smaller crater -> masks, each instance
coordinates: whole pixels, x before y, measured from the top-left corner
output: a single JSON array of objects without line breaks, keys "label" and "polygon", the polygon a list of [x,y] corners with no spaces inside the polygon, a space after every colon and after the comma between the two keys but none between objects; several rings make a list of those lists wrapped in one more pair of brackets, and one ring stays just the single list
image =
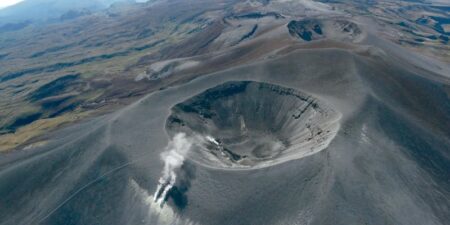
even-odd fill
[{"label": "smaller crater", "polygon": [[297,38],[307,42],[317,40],[326,39],[324,38],[342,41],[356,41],[363,37],[363,32],[361,28],[355,23],[351,21],[344,19],[306,19],[304,20],[294,20],[289,22],[287,26],[290,35]]},{"label": "smaller crater", "polygon": [[317,20],[302,20],[300,21],[291,21],[287,26],[289,30],[289,33],[293,36],[300,38],[305,41],[310,41],[319,39],[323,38],[322,35],[323,35],[321,23]]}]

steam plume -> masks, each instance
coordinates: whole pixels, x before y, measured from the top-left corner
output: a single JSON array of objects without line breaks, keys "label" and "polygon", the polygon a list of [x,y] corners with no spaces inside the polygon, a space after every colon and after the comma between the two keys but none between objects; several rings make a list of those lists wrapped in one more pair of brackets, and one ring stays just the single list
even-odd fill
[{"label": "steam plume", "polygon": [[192,146],[192,140],[188,139],[184,133],[177,133],[173,138],[168,144],[164,152],[161,153],[161,158],[164,162],[164,167],[162,172],[162,176],[160,177],[158,186],[154,195],[154,201],[162,206],[166,198],[167,194],[174,185],[176,181],[177,177],[176,171],[184,164],[185,157]]}]

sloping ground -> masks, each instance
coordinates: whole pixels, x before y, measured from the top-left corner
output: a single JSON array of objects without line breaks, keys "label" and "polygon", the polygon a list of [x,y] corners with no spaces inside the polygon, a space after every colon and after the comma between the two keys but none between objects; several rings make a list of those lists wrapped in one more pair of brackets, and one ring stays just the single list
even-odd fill
[{"label": "sloping ground", "polygon": [[[319,47],[350,47],[349,43],[359,43],[367,37],[364,27],[377,35],[402,44],[413,41],[420,35],[428,38],[415,47],[421,53],[431,52],[433,57],[446,61],[445,35],[430,34],[429,28],[434,25],[432,18],[446,18],[446,13],[440,8],[434,8],[428,5],[408,6],[413,3],[396,3],[387,7],[383,1],[368,5],[371,11],[358,7],[361,3],[342,3],[334,1],[328,5],[312,1],[253,1],[247,2],[227,0],[177,1],[162,0],[145,3],[116,5],[105,10],[45,25],[20,26],[0,34],[0,110],[0,143],[16,143],[12,145],[0,145],[0,151],[19,149],[38,140],[37,132],[30,133],[31,127],[52,120],[50,130],[67,125],[65,117],[74,115],[77,121],[88,115],[96,115],[110,112],[129,104],[146,94],[210,73],[275,55],[278,50],[297,48],[309,40]],[[410,24],[388,10],[383,10],[381,16],[376,9],[393,7],[401,15],[409,15],[408,10],[417,11],[431,18],[428,23]],[[47,94],[44,99],[37,99],[35,92],[71,75],[79,76],[73,81],[68,81],[68,86],[56,92]],[[319,39],[326,43],[330,40],[339,41],[331,45],[320,46]],[[358,17],[351,18],[346,15],[347,10]],[[288,32],[295,38],[287,37]],[[448,67],[447,63],[438,67]]]},{"label": "sloping ground", "polygon": [[[205,27],[173,42],[166,40],[159,47],[135,56],[122,56],[128,60],[122,76],[87,76],[74,68],[58,75],[46,74],[52,78],[43,82],[32,75],[1,82],[7,93],[34,82],[39,84],[24,92],[16,101],[24,100],[55,109],[65,109],[85,94],[94,101],[83,102],[88,111],[77,109],[52,118],[37,120],[9,135],[6,143],[10,146],[20,146],[17,136],[34,144],[0,155],[0,224],[131,224],[376,224],[446,224],[450,219],[449,147],[450,143],[450,85],[448,68],[384,40],[374,30],[378,26],[363,20],[356,22],[342,15],[319,19],[323,36],[318,40],[305,41],[289,33],[289,22],[305,20],[288,12],[315,15],[331,8],[307,1],[315,10],[304,10],[304,6],[294,7],[296,3],[264,1],[253,7],[241,2],[232,6],[215,4],[225,9],[202,12],[200,17],[184,14],[192,9],[188,4],[180,11],[174,10],[175,1],[157,8],[162,21],[171,19],[160,15],[172,10],[188,18],[184,21],[197,21]],[[291,109],[301,113],[306,106],[305,95],[333,117],[319,116],[309,106],[304,113],[319,124],[330,121],[339,127],[326,145],[306,155],[286,154],[284,160],[265,166],[255,166],[250,169],[232,169],[213,160],[231,161],[241,167],[239,157],[263,156],[263,162],[270,160],[258,151],[252,155],[253,145],[233,148],[237,143],[223,137],[244,138],[248,132],[267,149],[289,149],[275,143],[283,137],[306,137],[306,143],[316,147],[318,140],[300,134],[309,128],[303,124],[302,114],[297,121],[284,112]],[[109,101],[121,106],[133,98],[138,100],[111,113],[78,121],[82,113],[96,113],[101,105]],[[248,84],[250,88],[233,97],[222,95],[208,95],[211,91],[228,92],[227,84]],[[216,150],[217,156],[199,160],[194,149],[187,146],[206,144],[206,150]],[[50,115],[49,111],[28,109],[16,124],[27,123],[39,115]],[[202,105],[188,114],[178,111],[179,106],[201,103],[206,100],[215,107]],[[201,137],[173,136],[177,131],[196,132]],[[188,27],[169,29],[164,37],[177,35],[176,30],[192,30]],[[362,39],[351,40],[347,34],[355,34],[356,28],[361,29]],[[274,113],[287,120],[286,126],[277,126]],[[118,62],[106,60],[105,64],[92,64],[102,70]],[[53,127],[76,120],[76,124],[50,132]],[[267,13],[285,4],[290,6],[277,14]],[[290,145],[293,153],[301,152],[305,149]],[[271,7],[264,13],[253,13],[261,7]],[[239,40],[253,30],[255,23],[258,27],[247,39]],[[235,34],[234,27],[245,27]],[[257,123],[249,125],[245,122],[252,119]],[[184,123],[171,126],[178,119]],[[339,114],[339,120],[328,120]],[[121,38],[111,38],[114,43]],[[230,115],[241,115],[241,119]]]},{"label": "sloping ground", "polygon": [[[174,80],[150,82],[146,80],[134,82],[136,75],[146,70],[147,63],[143,65],[138,62],[147,55],[153,55],[152,61],[176,57],[175,51],[171,50],[173,45],[191,38],[192,49],[176,50],[179,54],[194,51],[194,55],[206,50],[204,39],[209,37],[210,31],[220,34],[220,24],[214,21],[221,19],[215,15],[211,16],[207,13],[227,6],[209,4],[205,7],[205,2],[197,1],[196,3],[184,2],[176,2],[164,4],[139,4],[116,7],[69,21],[39,26],[34,26],[13,32],[0,33],[0,65],[3,69],[0,73],[0,134],[8,135],[0,137],[0,142],[11,142],[10,137],[23,135],[27,128],[19,129],[35,122],[44,122],[55,117],[63,117],[67,114],[78,114],[81,119],[82,115],[103,113],[125,105],[146,93],[168,86]],[[20,140],[16,145],[0,145],[0,151],[9,150],[30,140],[29,138]],[[35,137],[28,132],[26,136]],[[77,79],[71,79],[75,74]],[[54,123],[56,127],[62,124]],[[176,6],[179,10],[172,10]],[[42,91],[49,92],[42,95]]]},{"label": "sloping ground", "polygon": [[[96,224],[239,224],[329,224],[447,224],[449,202],[449,134],[447,129],[449,120],[448,83],[434,81],[432,73],[405,67],[389,56],[381,58],[377,55],[334,49],[299,50],[248,66],[234,68],[195,80],[180,86],[157,92],[116,113],[80,124],[54,133],[47,144],[27,151],[4,155],[1,160],[0,195],[5,203],[0,206],[1,224]],[[173,106],[207,90],[231,80],[252,80],[291,88],[316,97],[341,114],[340,128],[327,148],[311,156],[259,169],[241,170],[214,169],[186,158],[182,166],[173,172],[177,174],[175,185],[167,195],[163,207],[153,197],[165,164],[159,158],[170,138],[165,131],[165,123]],[[435,100],[444,104],[429,106]]]}]

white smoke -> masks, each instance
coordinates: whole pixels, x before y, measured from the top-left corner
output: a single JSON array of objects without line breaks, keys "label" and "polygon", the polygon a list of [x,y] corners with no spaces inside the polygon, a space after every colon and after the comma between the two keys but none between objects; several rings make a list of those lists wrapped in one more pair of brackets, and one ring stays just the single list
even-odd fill
[{"label": "white smoke", "polygon": [[217,141],[217,140],[210,136],[205,136],[205,139],[210,142],[218,146],[221,144]]},{"label": "white smoke", "polygon": [[[177,215],[176,211],[172,208],[170,206],[162,207],[153,200],[154,196],[147,192],[147,190],[141,187],[135,180],[131,179],[130,181],[130,185],[136,196],[144,205],[144,206],[148,207],[148,214],[141,220],[139,224],[146,225],[152,225],[156,224],[161,225],[200,225],[197,223],[192,221],[188,218]],[[134,218],[135,216],[134,214],[129,218]],[[133,211],[130,213],[137,213],[137,211]]]},{"label": "white smoke", "polygon": [[186,156],[193,145],[193,141],[185,136],[187,135],[183,133],[178,133],[169,142],[166,148],[161,154],[161,158],[164,162],[164,167],[155,193],[154,194],[154,201],[163,206],[164,201],[168,193],[175,183],[177,178],[176,170],[180,168],[183,164]]}]

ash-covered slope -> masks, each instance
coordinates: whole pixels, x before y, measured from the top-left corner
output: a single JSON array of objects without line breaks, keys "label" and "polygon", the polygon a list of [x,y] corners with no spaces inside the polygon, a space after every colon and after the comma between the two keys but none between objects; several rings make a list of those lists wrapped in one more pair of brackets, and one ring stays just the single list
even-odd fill
[{"label": "ash-covered slope", "polygon": [[[444,224],[448,219],[449,193],[448,132],[445,127],[448,120],[450,107],[445,102],[447,84],[424,78],[426,73],[396,65],[375,56],[365,57],[343,50],[329,49],[325,50],[300,50],[272,60],[211,75],[180,86],[155,93],[119,112],[59,131],[46,146],[27,152],[19,152],[2,158],[0,177],[1,214],[2,224],[244,224]],[[242,170],[215,169],[191,159],[190,155],[178,154],[178,147],[165,147],[170,138],[166,135],[165,124],[173,106],[212,87],[240,79],[261,81],[294,89],[315,96],[341,114],[340,128],[327,148],[313,155],[258,169]],[[428,105],[436,101],[443,103],[439,105]],[[319,59],[324,66],[315,66]],[[254,118],[262,116],[255,111]],[[156,193],[158,184],[163,188]],[[251,96],[241,99],[247,102]],[[419,96],[410,93],[424,93]],[[292,136],[298,131],[292,129]],[[195,142],[189,139],[185,143]],[[426,112],[428,117],[421,117]]]},{"label": "ash-covered slope", "polygon": [[[300,17],[288,13],[295,11],[291,1],[263,2],[261,7],[285,7],[280,16],[244,17],[224,15],[222,23],[204,33],[182,42],[158,52],[161,61],[153,63],[152,55],[141,58],[140,63],[154,72],[161,71],[168,65],[173,70],[160,78],[155,75],[154,82],[178,78],[176,85],[156,91],[118,111],[51,132],[24,149],[2,154],[0,158],[0,225],[27,224],[148,224],[341,224],[444,225],[450,220],[450,112],[448,68],[384,40],[370,29],[373,24],[341,16],[316,19],[323,27],[320,39],[305,41],[293,35],[288,26],[291,21],[305,21]],[[232,27],[252,27],[256,21],[259,27],[250,37],[236,44]],[[353,21],[363,35],[351,40],[344,29],[348,24],[336,21]],[[196,38],[206,37],[209,31],[217,36],[205,47],[197,48]],[[320,13],[329,9],[309,2],[317,9],[310,14]],[[248,5],[237,3],[232,10],[243,8],[248,10]]]}]

